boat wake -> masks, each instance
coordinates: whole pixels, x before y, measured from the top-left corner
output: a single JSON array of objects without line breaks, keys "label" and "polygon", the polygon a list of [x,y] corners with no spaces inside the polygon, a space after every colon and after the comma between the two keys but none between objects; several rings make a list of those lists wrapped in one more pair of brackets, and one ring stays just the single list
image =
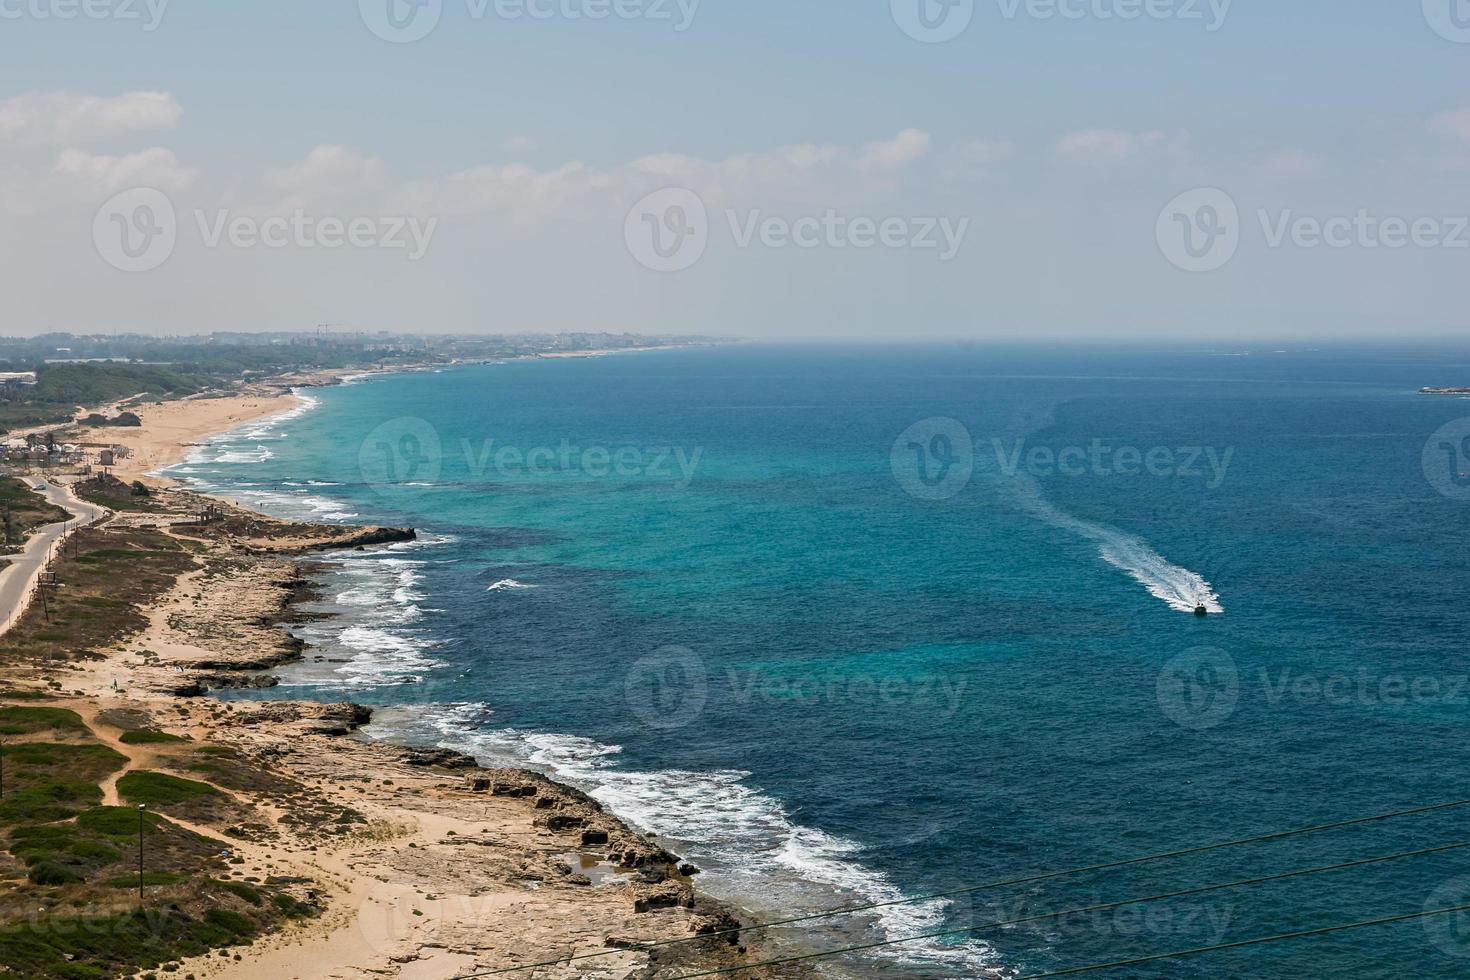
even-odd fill
[{"label": "boat wake", "polygon": [[1225,611],[1219,596],[1211,584],[1198,573],[1174,564],[1158,553],[1144,540],[1117,529],[1079,519],[1060,510],[1044,498],[1034,483],[1028,479],[1021,483],[1015,498],[1025,510],[1055,526],[1064,529],[1096,544],[1103,561],[1127,573],[1153,596],[1178,612],[1195,613],[1202,607],[1208,614],[1219,614]]}]

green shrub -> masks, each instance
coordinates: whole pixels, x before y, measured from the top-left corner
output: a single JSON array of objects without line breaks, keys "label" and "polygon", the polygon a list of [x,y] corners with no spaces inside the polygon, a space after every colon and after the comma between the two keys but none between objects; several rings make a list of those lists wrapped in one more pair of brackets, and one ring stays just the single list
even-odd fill
[{"label": "green shrub", "polygon": [[254,923],[243,915],[229,910],[218,908],[208,909],[205,915],[205,921],[240,937],[247,937],[253,935],[256,930]]},{"label": "green shrub", "polygon": [[[77,816],[76,825],[84,830],[114,838],[137,836],[139,825],[139,811],[135,808],[125,807],[99,806],[82,812]],[[145,813],[143,817],[147,832],[153,833],[161,819],[157,814]]]},{"label": "green shrub", "polygon": [[67,866],[51,860],[43,860],[33,865],[28,872],[28,877],[34,884],[52,886],[69,884],[84,881],[83,876]]},{"label": "green shrub", "polygon": [[249,885],[240,882],[222,881],[216,881],[217,885],[252,905],[259,906],[262,902],[262,897],[259,891]]},{"label": "green shrub", "polygon": [[46,823],[67,819],[86,807],[94,804],[101,799],[101,789],[94,784],[55,780],[25,787],[7,794],[0,803],[0,823]]},{"label": "green shrub", "polygon": [[19,734],[46,729],[77,731],[85,731],[86,727],[77,714],[71,710],[51,707],[10,706],[0,708],[0,730],[7,734]]},{"label": "green shrub", "polygon": [[[159,887],[177,884],[189,880],[187,876],[178,874],[145,871],[143,878],[145,887]],[[131,874],[115,876],[104,881],[104,885],[111,888],[136,888],[138,883],[138,877],[135,871]]]},{"label": "green shrub", "polygon": [[157,772],[145,771],[136,771],[125,774],[117,783],[118,792],[125,799],[133,803],[154,806],[171,806],[205,796],[214,795],[218,792],[210,785]]},{"label": "green shrub", "polygon": [[120,737],[120,741],[125,744],[153,744],[186,741],[182,737],[161,731],[143,729],[124,732]]}]

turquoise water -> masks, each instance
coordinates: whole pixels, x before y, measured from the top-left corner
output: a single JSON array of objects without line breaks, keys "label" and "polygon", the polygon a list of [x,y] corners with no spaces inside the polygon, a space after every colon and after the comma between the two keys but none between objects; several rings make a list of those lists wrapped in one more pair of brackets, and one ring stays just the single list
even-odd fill
[{"label": "turquoise water", "polygon": [[[312,408],[217,439],[181,469],[199,485],[289,516],[412,524],[426,532],[418,545],[332,558],[323,606],[343,616],[303,627],[314,655],[268,697],[349,698],[381,707],[372,735],[445,744],[546,769],[583,786],[705,868],[704,888],[763,913],[794,913],[906,896],[1470,796],[1463,749],[1470,709],[1468,494],[1458,483],[1460,442],[1436,431],[1470,414],[1470,401],[1415,395],[1421,385],[1467,383],[1466,350],[1198,351],[750,346],[502,364],[378,378],[312,393]],[[1037,972],[1470,902],[1470,853],[1450,853],[911,944],[845,961],[867,976],[973,976],[985,966]],[[1470,807],[1152,865],[904,906],[789,932],[790,943],[818,949],[1029,916],[1470,839]],[[1126,977],[1464,977],[1470,948],[1457,919],[1449,918],[1125,968]]]}]

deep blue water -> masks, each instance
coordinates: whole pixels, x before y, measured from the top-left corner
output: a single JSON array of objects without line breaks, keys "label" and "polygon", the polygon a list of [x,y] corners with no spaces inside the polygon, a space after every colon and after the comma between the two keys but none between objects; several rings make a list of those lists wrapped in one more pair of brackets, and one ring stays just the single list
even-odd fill
[{"label": "deep blue water", "polygon": [[[419,546],[333,558],[324,605],[344,617],[305,628],[320,660],[291,671],[272,696],[350,698],[382,707],[374,735],[442,743],[544,767],[582,785],[704,867],[707,889],[770,915],[908,896],[1470,796],[1464,749],[1470,706],[1470,497],[1448,455],[1470,447],[1435,430],[1470,415],[1470,400],[1416,395],[1421,384],[1470,384],[1467,350],[1228,351],[759,346],[525,362],[389,376],[313,393],[314,409],[217,440],[183,470],[202,485],[283,514],[414,525],[427,533]],[[913,944],[846,964],[863,975],[965,976],[985,962],[1028,973],[1470,903],[1470,851],[1451,852]],[[791,933],[794,943],[818,948],[994,922],[1470,839],[1469,807],[1154,864],[906,906]],[[1124,968],[1127,977],[1464,977],[1470,967],[1470,930],[1448,917]]]}]

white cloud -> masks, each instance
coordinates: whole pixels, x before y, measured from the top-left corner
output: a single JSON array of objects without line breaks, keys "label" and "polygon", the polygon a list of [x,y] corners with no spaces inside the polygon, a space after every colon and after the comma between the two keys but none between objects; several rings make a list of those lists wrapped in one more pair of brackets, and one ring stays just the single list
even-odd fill
[{"label": "white cloud", "polygon": [[388,179],[387,170],[380,158],[369,156],[353,149],[337,145],[324,144],[315,147],[301,163],[268,171],[266,177],[267,183],[278,189],[297,192],[357,190],[384,186]]},{"label": "white cloud", "polygon": [[1430,121],[1430,127],[1434,131],[1470,145],[1470,106],[1460,108],[1446,111],[1433,117]]},{"label": "white cloud", "polygon": [[171,150],[157,147],[122,156],[98,155],[75,149],[64,150],[59,156],[52,171],[57,175],[82,180],[99,190],[108,191],[129,187],[152,187],[162,190],[177,190],[190,186],[198,175],[196,171],[181,165]]},{"label": "white cloud", "polygon": [[1320,157],[1299,149],[1287,149],[1271,153],[1261,164],[1258,169],[1261,175],[1270,180],[1284,181],[1320,176],[1326,169],[1325,162]]},{"label": "white cloud", "polygon": [[1157,130],[1135,133],[1119,130],[1097,129],[1085,129],[1063,135],[1056,143],[1055,150],[1059,156],[1070,159],[1120,162],[1135,156],[1145,150],[1163,145],[1168,137],[1164,132]]},{"label": "white cloud", "polygon": [[931,145],[931,138],[929,134],[916,129],[902,130],[893,140],[870,142],[864,145],[862,154],[857,163],[858,168],[864,170],[891,170],[900,168],[927,156]]},{"label": "white cloud", "polygon": [[0,142],[23,147],[59,146],[94,142],[116,136],[172,128],[177,125],[182,115],[182,108],[169,92],[137,91],[114,97],[105,97],[69,92],[32,92],[0,100]]}]

